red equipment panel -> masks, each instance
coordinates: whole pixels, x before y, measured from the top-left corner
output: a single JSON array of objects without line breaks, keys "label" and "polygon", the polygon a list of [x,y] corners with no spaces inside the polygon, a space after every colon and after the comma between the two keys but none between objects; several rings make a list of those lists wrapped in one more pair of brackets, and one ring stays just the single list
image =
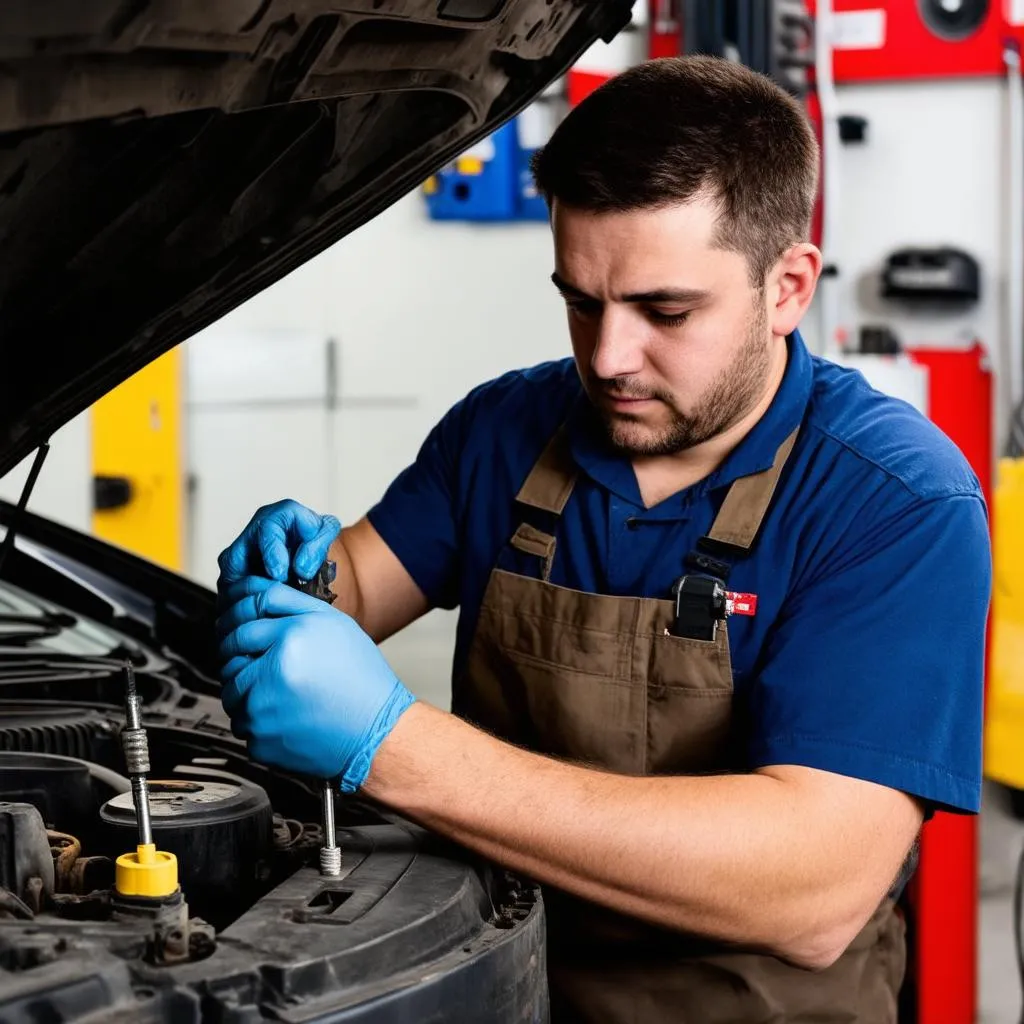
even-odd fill
[{"label": "red equipment panel", "polygon": [[992,414],[992,374],[989,357],[983,344],[976,342],[969,348],[908,346],[908,353],[914,361],[928,368],[929,384],[929,418],[953,440],[964,454],[981,483],[986,501],[992,508],[993,453]]},{"label": "red equipment panel", "polygon": [[569,106],[574,107],[583,102],[588,96],[612,77],[612,72],[587,71],[574,68],[566,75],[566,93]]},{"label": "red equipment panel", "polygon": [[[973,817],[939,812],[923,829],[919,867],[908,891],[916,919],[915,940],[908,969],[915,975],[919,1024],[973,1024],[976,1014],[977,980],[978,821]],[[910,356],[929,371],[929,418],[957,444],[981,482],[986,501],[991,509],[992,465],[992,375],[984,348],[978,343],[966,350],[944,347],[908,349]]]},{"label": "red equipment panel", "polygon": [[[960,40],[943,39],[926,23],[916,0],[833,0],[836,23],[833,75],[837,83],[871,80],[888,80],[989,75],[1002,75],[1004,71],[1002,51],[1006,37],[1021,38],[1022,28],[1008,25],[1003,14],[1003,0],[991,0],[985,19],[972,34]],[[809,0],[808,5],[812,10],[816,7],[815,0]]]},{"label": "red equipment panel", "polygon": [[648,55],[652,59],[679,55],[682,51],[682,34],[681,13],[684,0],[652,0],[650,7],[650,17]]}]

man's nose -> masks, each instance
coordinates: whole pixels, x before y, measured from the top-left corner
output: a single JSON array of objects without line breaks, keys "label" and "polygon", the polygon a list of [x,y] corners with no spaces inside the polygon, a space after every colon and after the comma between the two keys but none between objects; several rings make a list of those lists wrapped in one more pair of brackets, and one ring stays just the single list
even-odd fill
[{"label": "man's nose", "polygon": [[636,374],[643,369],[643,351],[642,342],[637,336],[635,326],[624,312],[609,306],[604,309],[598,326],[595,346],[591,361],[591,367],[595,375],[602,379],[611,379]]}]

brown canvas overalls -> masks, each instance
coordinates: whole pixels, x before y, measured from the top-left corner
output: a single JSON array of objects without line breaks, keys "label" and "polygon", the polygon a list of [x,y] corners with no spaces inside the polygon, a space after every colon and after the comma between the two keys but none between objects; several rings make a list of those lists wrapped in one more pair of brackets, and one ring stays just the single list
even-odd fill
[{"label": "brown canvas overalls", "polygon": [[[540,558],[540,579],[495,568],[490,577],[464,675],[453,690],[453,711],[492,733],[530,750],[624,774],[693,774],[737,770],[732,713],[733,684],[727,627],[723,621],[713,642],[668,635],[673,601],[592,594],[555,586],[548,581],[555,551],[554,535],[523,522],[510,541],[515,549]],[[842,1022],[895,1023],[896,1002],[905,967],[904,927],[891,899],[887,899],[836,964],[820,972],[803,971],[771,956],[729,948],[712,941],[659,928],[545,887],[552,1019],[557,1024],[828,1024]],[[796,436],[796,431],[780,446],[771,469],[733,482],[708,537],[744,552],[751,548]],[[549,443],[526,480],[516,500],[558,518],[570,497],[577,473],[563,427]],[[794,856],[799,856],[800,836],[793,836]]]}]

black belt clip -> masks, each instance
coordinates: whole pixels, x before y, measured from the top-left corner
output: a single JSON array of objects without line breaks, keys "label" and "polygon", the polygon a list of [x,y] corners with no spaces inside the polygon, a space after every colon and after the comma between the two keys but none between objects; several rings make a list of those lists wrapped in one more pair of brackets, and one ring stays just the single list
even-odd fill
[{"label": "black belt clip", "polygon": [[727,611],[726,591],[722,581],[710,576],[689,574],[681,577],[673,583],[672,590],[675,605],[673,620],[669,632],[675,636],[699,640],[712,641],[716,639],[718,625],[726,619]]}]

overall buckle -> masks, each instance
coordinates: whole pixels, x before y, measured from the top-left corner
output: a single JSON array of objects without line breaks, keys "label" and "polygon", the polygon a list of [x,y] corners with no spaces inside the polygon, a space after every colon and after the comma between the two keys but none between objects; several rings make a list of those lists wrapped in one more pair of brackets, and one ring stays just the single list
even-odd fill
[{"label": "overall buckle", "polygon": [[674,636],[707,641],[715,641],[718,625],[727,617],[727,595],[723,582],[715,577],[700,575],[684,575],[673,583],[672,590],[675,605],[673,620],[668,632]]}]

